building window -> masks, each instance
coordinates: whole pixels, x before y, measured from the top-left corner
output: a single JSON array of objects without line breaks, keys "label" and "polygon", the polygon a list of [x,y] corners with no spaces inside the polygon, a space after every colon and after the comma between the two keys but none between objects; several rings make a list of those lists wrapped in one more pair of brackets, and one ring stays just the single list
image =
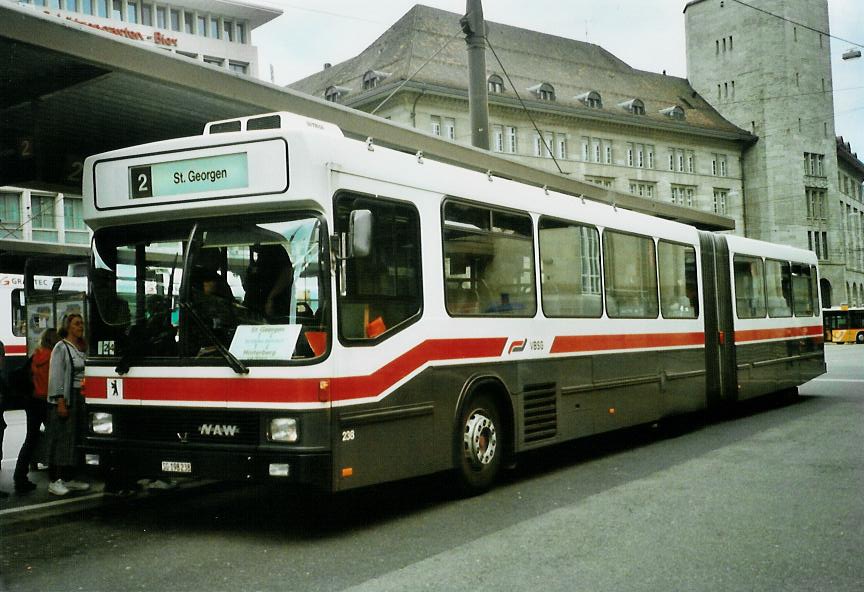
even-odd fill
[{"label": "building window", "polygon": [[220,37],[220,33],[219,22],[218,17],[212,16],[210,19],[210,37],[217,39]]},{"label": "building window", "polygon": [[237,38],[237,42],[242,44],[246,44],[246,27],[245,23],[238,22],[236,25]]},{"label": "building window", "polygon": [[55,214],[55,196],[51,195],[31,195],[31,223],[33,240],[40,241],[57,242],[57,236]]},{"label": "building window", "polygon": [[548,83],[545,82],[529,88],[528,90],[534,94],[540,101],[555,101],[555,94],[554,87]]},{"label": "building window", "polygon": [[805,191],[807,211],[807,218],[811,220],[824,220],[827,218],[826,205],[826,190],[806,186]]},{"label": "building window", "polygon": [[436,136],[441,136],[441,129],[442,129],[440,116],[434,116],[434,115],[430,117],[431,127],[431,133]]},{"label": "building window", "polygon": [[644,115],[645,111],[644,102],[637,98],[635,98],[618,104],[619,106],[630,113],[636,115]]},{"label": "building window", "polygon": [[499,94],[504,91],[504,87],[503,80],[500,76],[494,74],[489,76],[488,81],[488,93]]},{"label": "building window", "polygon": [[507,132],[507,143],[506,148],[507,152],[513,154],[517,153],[518,149],[517,136],[517,127],[510,126],[506,128]]},{"label": "building window", "polygon": [[229,69],[233,72],[243,74],[248,74],[248,64],[246,63],[231,61],[229,61]]},{"label": "building window", "polygon": [[631,143],[627,143],[627,166],[632,167],[634,166],[634,145]]},{"label": "building window", "polygon": [[727,213],[727,201],[729,190],[725,189],[714,188],[713,195],[713,209],[714,213],[724,215]]},{"label": "building window", "polygon": [[727,164],[727,159],[725,155],[717,154],[712,154],[712,175],[724,177],[728,175]]},{"label": "building window", "polygon": [[179,32],[180,30],[180,10],[170,9],[170,18],[171,30]]},{"label": "building window", "polygon": [[122,5],[122,0],[113,0],[112,7],[111,18],[119,21],[123,20]]},{"label": "building window", "polygon": [[451,118],[444,118],[444,137],[452,141],[456,141],[455,123],[455,119]]},{"label": "building window", "polygon": [[347,95],[350,89],[345,87],[335,86],[329,86],[325,91],[325,99],[329,102],[337,103],[341,103],[343,96]]},{"label": "building window", "polygon": [[83,218],[83,200],[79,198],[64,196],[64,216],[65,242],[69,243],[84,244],[88,244],[88,233]]},{"label": "building window", "polygon": [[605,164],[612,164],[613,160],[612,144],[611,140],[604,140]]},{"label": "building window", "polygon": [[21,200],[21,193],[0,192],[0,230],[5,238],[22,239]]},{"label": "building window", "polygon": [[693,200],[695,192],[695,186],[673,185],[671,187],[671,200],[673,204],[690,207],[693,207]]},{"label": "building window", "polygon": [[208,56],[203,56],[203,61],[208,64],[220,67],[220,68],[224,66],[224,59],[216,57]]},{"label": "building window", "polygon": [[194,34],[194,13],[186,11],[184,14],[184,32],[188,34]]},{"label": "building window", "polygon": [[201,16],[199,15],[196,20],[197,28],[196,33],[200,36],[208,36],[208,32],[206,24],[207,20],[205,16]]},{"label": "building window", "polygon": [[824,168],[824,154],[804,153],[805,175],[810,176],[825,177]]},{"label": "building window", "polygon": [[136,2],[129,0],[127,0],[127,21],[131,23],[138,23],[139,21],[138,6]]},{"label": "building window", "polygon": [[576,99],[583,103],[587,107],[595,109],[602,109],[602,101],[601,96],[598,92],[594,91],[590,91],[577,96]]},{"label": "building window", "polygon": [[612,187],[614,182],[614,178],[607,177],[591,176],[585,176],[585,181],[608,189]]},{"label": "building window", "polygon": [[233,21],[229,20],[223,20],[224,39],[230,42],[234,42],[234,25]]},{"label": "building window", "polygon": [[629,185],[630,193],[642,197],[653,199],[655,194],[655,184],[632,180],[631,180]]},{"label": "building window", "polygon": [[687,173],[695,173],[695,153],[692,151],[688,151],[687,156]]},{"label": "building window", "polygon": [[567,138],[566,134],[557,134],[556,136],[558,152],[558,158],[564,160],[568,159],[567,142]]},{"label": "building window", "polygon": [[389,76],[389,74],[380,71],[370,70],[365,73],[363,77],[362,86],[363,90],[368,90],[373,89],[379,86],[383,80]]},{"label": "building window", "polygon": [[504,131],[503,126],[499,125],[493,125],[493,149],[495,152],[502,153],[504,152]]},{"label": "building window", "polygon": [[111,0],[96,0],[96,16],[104,18],[107,18],[110,13]]},{"label": "building window", "polygon": [[661,110],[660,113],[672,119],[681,121],[685,119],[685,113],[683,109],[679,106],[675,105]]},{"label": "building window", "polygon": [[153,26],[153,6],[150,4],[146,4],[142,3],[141,8],[141,23],[148,26]]}]

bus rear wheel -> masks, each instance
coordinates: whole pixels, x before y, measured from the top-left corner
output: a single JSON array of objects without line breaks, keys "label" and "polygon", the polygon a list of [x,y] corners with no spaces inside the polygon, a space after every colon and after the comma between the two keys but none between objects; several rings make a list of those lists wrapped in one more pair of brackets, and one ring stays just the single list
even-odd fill
[{"label": "bus rear wheel", "polygon": [[459,417],[454,445],[456,460],[456,475],[459,487],[465,494],[474,495],[487,491],[493,484],[501,470],[505,448],[505,435],[498,406],[492,397],[486,394],[480,394],[471,397],[463,407]]},{"label": "bus rear wheel", "polygon": [[859,332],[856,336],[856,343],[860,344],[864,344],[864,332]]}]

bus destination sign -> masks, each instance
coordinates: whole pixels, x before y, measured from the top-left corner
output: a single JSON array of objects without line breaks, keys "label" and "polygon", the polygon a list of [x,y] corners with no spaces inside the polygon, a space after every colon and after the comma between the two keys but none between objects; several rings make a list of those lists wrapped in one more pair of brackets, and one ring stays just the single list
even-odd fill
[{"label": "bus destination sign", "polygon": [[132,199],[171,196],[244,188],[248,187],[248,165],[246,152],[237,153],[129,167],[130,195]]}]

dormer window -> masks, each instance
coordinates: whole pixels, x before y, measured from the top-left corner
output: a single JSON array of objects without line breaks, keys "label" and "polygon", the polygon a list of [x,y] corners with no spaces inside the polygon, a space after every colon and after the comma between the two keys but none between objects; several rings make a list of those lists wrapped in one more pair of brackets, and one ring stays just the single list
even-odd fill
[{"label": "dormer window", "polygon": [[489,76],[488,81],[488,93],[498,94],[502,93],[504,89],[503,79],[499,76],[495,74]]},{"label": "dormer window", "polygon": [[350,89],[346,87],[336,86],[329,86],[325,91],[324,98],[329,102],[338,103],[342,103],[342,98],[350,92]]},{"label": "dormer window", "polygon": [[545,82],[528,88],[529,92],[532,92],[540,101],[555,101],[555,92],[553,86]]},{"label": "dormer window", "polygon": [[599,93],[595,91],[590,91],[574,97],[581,102],[586,106],[590,108],[598,109],[602,109],[602,102],[601,97]]},{"label": "dormer window", "polygon": [[378,87],[384,79],[386,79],[390,74],[385,72],[370,70],[365,73],[363,77],[363,90],[369,90]]},{"label": "dormer window", "polygon": [[637,98],[635,98],[618,104],[619,106],[630,113],[636,115],[645,115],[645,109],[643,101]]},{"label": "dormer window", "polygon": [[680,106],[676,105],[660,110],[660,113],[669,117],[675,120],[681,121],[685,119],[685,112]]}]

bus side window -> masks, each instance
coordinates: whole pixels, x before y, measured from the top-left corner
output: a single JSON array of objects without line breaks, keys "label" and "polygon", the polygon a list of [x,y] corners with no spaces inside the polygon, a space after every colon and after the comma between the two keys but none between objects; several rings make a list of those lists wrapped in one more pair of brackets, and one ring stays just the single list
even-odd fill
[{"label": "bus side window", "polygon": [[764,281],[764,268],[762,259],[757,257],[749,257],[735,254],[733,262],[736,306],[738,318],[764,318],[766,314],[766,307]]},{"label": "bus side window", "polygon": [[373,228],[372,252],[362,257],[351,257],[341,261],[344,271],[339,280],[339,329],[341,339],[351,342],[369,343],[399,330],[420,312],[422,301],[420,258],[420,234],[419,215],[414,207],[399,202],[346,193],[336,197],[336,233],[348,233],[351,211],[362,209],[372,212]]}]

